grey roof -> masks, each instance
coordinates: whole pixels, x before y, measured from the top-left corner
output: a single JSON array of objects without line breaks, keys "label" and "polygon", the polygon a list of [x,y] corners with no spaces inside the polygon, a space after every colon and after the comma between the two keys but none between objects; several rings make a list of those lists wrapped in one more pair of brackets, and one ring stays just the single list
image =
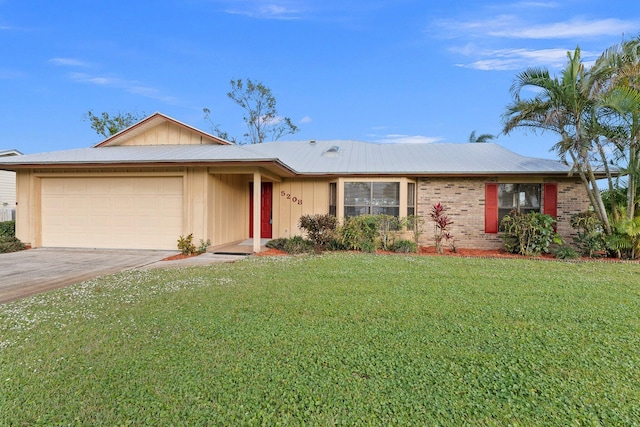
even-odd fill
[{"label": "grey roof", "polygon": [[106,146],[9,157],[0,159],[0,168],[12,169],[16,166],[103,164],[117,164],[192,163],[213,164],[223,162],[274,162],[296,174],[305,175],[345,175],[382,174],[427,175],[534,174],[567,174],[571,168],[558,161],[521,156],[496,144],[486,143],[379,144],[353,141],[323,141],[273,142],[250,146],[222,145],[169,145],[147,146]]}]

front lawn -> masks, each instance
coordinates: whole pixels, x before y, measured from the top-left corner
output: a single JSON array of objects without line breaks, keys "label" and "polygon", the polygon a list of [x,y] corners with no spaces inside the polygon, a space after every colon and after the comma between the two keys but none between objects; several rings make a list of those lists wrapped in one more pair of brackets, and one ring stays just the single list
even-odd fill
[{"label": "front lawn", "polygon": [[93,425],[278,425],[639,425],[640,419],[640,268],[639,264],[565,263],[554,261],[479,259],[341,253],[298,257],[257,257],[234,263],[201,268],[123,272],[0,307],[0,425],[64,424]]}]

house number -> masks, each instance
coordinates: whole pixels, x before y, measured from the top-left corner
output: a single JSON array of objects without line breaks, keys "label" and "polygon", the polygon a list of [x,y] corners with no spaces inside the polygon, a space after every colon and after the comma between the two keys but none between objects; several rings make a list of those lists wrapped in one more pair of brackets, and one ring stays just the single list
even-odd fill
[{"label": "house number", "polygon": [[293,203],[297,203],[298,205],[302,205],[302,199],[300,199],[295,196],[292,197],[291,194],[284,191],[281,191],[281,196],[284,197],[285,197]]}]

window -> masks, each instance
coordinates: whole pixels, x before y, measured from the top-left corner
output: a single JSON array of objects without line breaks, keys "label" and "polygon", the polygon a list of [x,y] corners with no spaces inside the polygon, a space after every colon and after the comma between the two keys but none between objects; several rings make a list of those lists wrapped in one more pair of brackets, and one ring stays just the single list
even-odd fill
[{"label": "window", "polygon": [[498,222],[500,222],[504,216],[515,210],[520,213],[536,212],[540,212],[541,208],[540,202],[541,200],[541,184],[498,184]]},{"label": "window", "polygon": [[407,188],[408,192],[407,197],[407,216],[415,215],[415,183],[407,183],[408,187]]},{"label": "window", "polygon": [[329,214],[335,216],[337,216],[337,183],[330,183],[329,186]]},{"label": "window", "polygon": [[346,182],[344,185],[344,216],[349,217],[368,214],[384,214],[388,215],[399,216],[399,182]]}]

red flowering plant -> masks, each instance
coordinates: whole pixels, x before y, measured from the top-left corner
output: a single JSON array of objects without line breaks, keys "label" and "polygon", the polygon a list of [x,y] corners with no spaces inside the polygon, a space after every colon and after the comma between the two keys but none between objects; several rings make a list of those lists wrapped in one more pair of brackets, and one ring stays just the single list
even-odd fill
[{"label": "red flowering plant", "polygon": [[433,204],[430,216],[434,224],[434,236],[436,252],[440,254],[444,251],[442,244],[444,240],[448,240],[452,238],[449,227],[454,221],[444,212],[449,209],[439,202],[434,205]]}]

